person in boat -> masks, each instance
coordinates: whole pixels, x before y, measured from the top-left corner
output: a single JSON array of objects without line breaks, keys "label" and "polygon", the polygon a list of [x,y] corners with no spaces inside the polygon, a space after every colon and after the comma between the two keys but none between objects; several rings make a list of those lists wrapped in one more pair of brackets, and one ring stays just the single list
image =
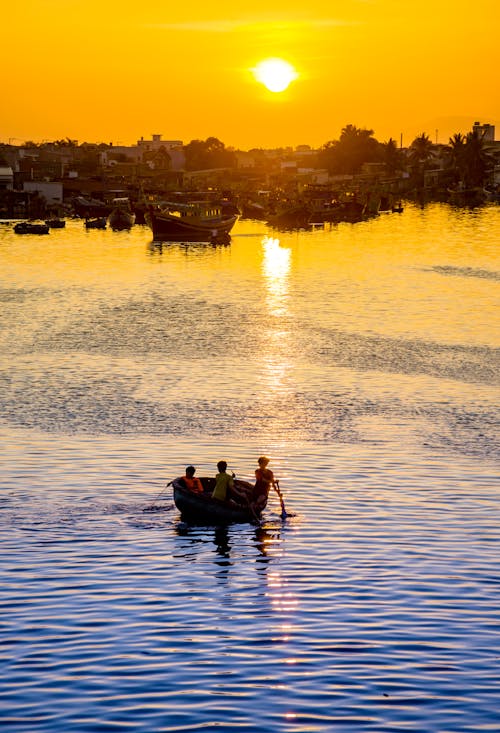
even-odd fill
[{"label": "person in boat", "polygon": [[229,499],[231,493],[234,489],[234,484],[233,477],[227,473],[227,463],[224,461],[218,461],[217,466],[218,472],[215,478],[215,487],[212,494],[212,497],[223,501]]},{"label": "person in boat", "polygon": [[186,468],[185,473],[183,480],[188,489],[196,493],[203,493],[203,488],[200,479],[194,476],[196,468],[191,465]]},{"label": "person in boat", "polygon": [[264,455],[258,458],[258,467],[255,471],[256,482],[250,498],[250,507],[255,514],[259,515],[267,505],[268,497],[271,486],[280,496],[279,487],[272,471],[268,466],[270,459]]}]

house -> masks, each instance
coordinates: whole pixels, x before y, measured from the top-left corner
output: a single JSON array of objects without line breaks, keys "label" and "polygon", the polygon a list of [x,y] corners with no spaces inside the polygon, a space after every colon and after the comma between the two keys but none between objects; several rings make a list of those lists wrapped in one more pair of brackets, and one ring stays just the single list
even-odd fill
[{"label": "house", "polygon": [[10,166],[6,165],[2,165],[0,162],[0,190],[12,190],[13,188],[14,175],[13,170]]}]

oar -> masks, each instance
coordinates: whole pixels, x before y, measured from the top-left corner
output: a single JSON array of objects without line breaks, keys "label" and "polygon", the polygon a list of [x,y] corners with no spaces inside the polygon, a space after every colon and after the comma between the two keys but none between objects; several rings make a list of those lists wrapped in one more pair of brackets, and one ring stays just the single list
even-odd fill
[{"label": "oar", "polygon": [[169,486],[172,484],[172,480],[166,484],[166,485],[160,492],[151,505],[144,508],[143,511],[157,511],[161,508],[156,505],[156,503]]},{"label": "oar", "polygon": [[281,510],[282,508],[281,517],[282,519],[286,519],[288,515],[286,511],[284,502],[284,498],[279,486],[279,481],[275,479],[275,487],[280,500]]}]

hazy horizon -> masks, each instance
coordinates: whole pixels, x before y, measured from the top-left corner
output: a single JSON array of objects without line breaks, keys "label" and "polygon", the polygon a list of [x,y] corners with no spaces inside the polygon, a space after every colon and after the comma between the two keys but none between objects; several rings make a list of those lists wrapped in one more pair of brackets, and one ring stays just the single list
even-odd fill
[{"label": "hazy horizon", "polygon": [[[28,135],[22,142],[20,138],[0,139],[0,143],[14,145],[20,147],[27,142],[34,142],[38,144],[63,139],[76,140],[79,145],[83,143],[111,143],[115,146],[135,146],[141,138],[150,139],[153,134],[160,134],[163,141],[174,140],[181,140],[184,145],[195,139],[204,140],[211,136],[220,139],[226,147],[244,151],[260,148],[267,149],[284,148],[288,147],[295,148],[302,145],[308,145],[313,149],[318,149],[326,143],[339,138],[343,127],[349,124],[354,124],[358,127],[372,129],[369,124],[365,125],[358,125],[354,123],[346,122],[331,138],[315,145],[306,140],[286,144],[284,143],[271,146],[255,145],[237,146],[221,138],[215,131],[205,134],[201,133],[199,137],[189,139],[181,134],[179,136],[169,135],[162,132],[140,133],[134,139],[128,140],[79,139],[72,135],[67,134],[52,138],[37,138]],[[497,131],[500,127],[500,121],[493,121],[481,118],[471,117],[448,118],[445,117],[428,121],[426,124],[414,126],[415,133],[406,135],[403,130],[399,135],[380,136],[374,129],[374,137],[380,142],[385,142],[391,137],[399,144],[402,136],[403,147],[408,147],[417,136],[423,133],[427,134],[433,143],[447,144],[450,137],[456,133],[464,134],[470,131],[474,123],[489,124],[495,126],[495,140],[499,139]]]}]

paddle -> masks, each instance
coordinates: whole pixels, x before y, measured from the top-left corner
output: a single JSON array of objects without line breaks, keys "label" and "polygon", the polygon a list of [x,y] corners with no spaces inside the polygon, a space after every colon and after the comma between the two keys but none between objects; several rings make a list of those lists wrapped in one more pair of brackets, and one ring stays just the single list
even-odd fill
[{"label": "paddle", "polygon": [[281,510],[282,508],[281,517],[282,519],[286,519],[288,515],[286,511],[284,502],[284,498],[279,486],[279,481],[275,479],[275,490],[276,490],[280,500]]},{"label": "paddle", "polygon": [[143,510],[144,512],[149,511],[147,512],[154,511],[158,511],[162,509],[162,507],[157,506],[156,503],[159,499],[162,494],[166,491],[169,486],[171,486],[172,482],[171,481],[166,484],[166,485],[160,492],[151,505],[144,508]]}]

